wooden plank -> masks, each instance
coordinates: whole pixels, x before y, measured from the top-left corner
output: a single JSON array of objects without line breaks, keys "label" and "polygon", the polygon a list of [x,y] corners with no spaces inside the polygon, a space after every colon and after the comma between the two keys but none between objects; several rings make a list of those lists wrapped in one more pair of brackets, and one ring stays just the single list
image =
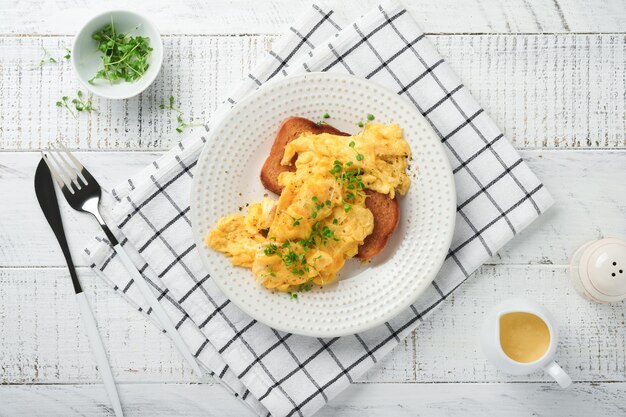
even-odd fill
[{"label": "wooden plank", "polygon": [[[354,384],[339,395],[317,413],[315,417],[371,417],[384,415],[433,417],[448,416],[480,417],[494,415],[505,415],[513,417],[591,416],[602,417],[613,417],[626,413],[626,383],[579,383],[567,390],[561,390],[553,384],[502,384]],[[119,388],[125,416],[147,416],[166,415],[170,417],[242,417],[255,415],[219,385],[135,384],[120,384]],[[0,402],[0,415],[19,417],[88,416],[93,417],[110,416],[111,412],[104,390],[98,385],[45,386],[0,386],[0,397],[7,400]]]},{"label": "wooden plank", "polygon": [[[0,133],[0,148],[20,150],[39,149],[55,141],[62,141],[75,148],[95,150],[110,149],[166,150],[175,145],[183,135],[176,132],[176,113],[159,109],[159,105],[173,95],[187,122],[204,123],[228,90],[247,74],[249,70],[266,51],[271,38],[263,37],[180,37],[165,39],[165,63],[154,84],[139,96],[126,100],[93,99],[97,113],[81,113],[75,118],[65,109],[54,105],[63,96],[73,98],[81,87],[68,61],[62,58],[63,48],[72,42],[69,38],[29,38],[0,38],[0,71],[0,121],[3,127]],[[43,52],[42,46],[52,55],[59,59],[58,63],[38,64]]]},{"label": "wooden plank", "polygon": [[[548,264],[567,265],[574,250],[587,241],[605,236],[623,236],[626,229],[625,205],[623,197],[626,193],[626,151],[523,151],[522,155],[553,194],[557,202],[555,206],[502,249],[490,262],[495,263]],[[40,155],[28,152],[0,152],[0,193],[10,198],[11,204],[0,204],[0,266],[63,266],[63,259],[32,192],[32,178]],[[91,170],[106,190],[138,171],[157,157],[157,153],[137,152],[80,152],[77,157]],[[68,228],[69,241],[77,264],[85,266],[82,251],[85,245],[99,230],[90,216],[73,211],[63,201],[62,206],[64,218]]]},{"label": "wooden plank", "polygon": [[[551,380],[541,371],[529,375],[515,376],[505,374],[486,361],[480,345],[479,336],[485,314],[498,303],[507,298],[523,296],[536,300],[546,306],[553,314],[559,326],[560,341],[555,360],[577,381],[626,381],[626,329],[623,325],[626,315],[623,304],[599,305],[587,301],[575,293],[568,280],[568,267],[516,265],[484,266],[455,292],[453,296],[422,325],[417,329],[415,337],[415,359],[409,363],[415,365],[415,378],[409,382],[537,382]],[[397,380],[403,376],[387,366],[386,360],[378,368],[369,372],[364,379],[379,382],[389,382]],[[393,362],[393,354],[388,358]]]},{"label": "wooden plank", "polygon": [[[99,383],[98,375],[87,337],[84,332],[66,268],[25,269],[0,269],[0,350],[2,357],[0,364],[0,384],[13,383],[37,383],[41,381]],[[88,295],[116,379],[120,381],[134,381],[193,382],[198,381],[166,336],[87,268],[80,268],[78,272],[85,291]]]},{"label": "wooden plank", "polygon": [[[623,305],[598,305],[589,303],[575,293],[567,280],[567,269],[563,267],[522,265],[516,266],[493,265],[484,267],[465,284],[409,337],[379,364],[359,380],[369,382],[544,382],[550,379],[541,372],[520,376],[506,375],[487,363],[480,348],[477,336],[486,312],[502,299],[522,295],[538,300],[553,312],[560,326],[560,340],[557,359],[576,381],[626,381],[626,329],[623,325],[626,315]],[[0,351],[3,355],[0,370],[0,383],[8,384],[41,383],[98,383],[98,377],[87,340],[83,334],[66,270],[61,268],[0,269]],[[155,327],[127,305],[124,301],[86,268],[80,268],[79,274],[92,304],[116,379],[122,382],[198,382],[166,338]]]},{"label": "wooden plank", "polygon": [[[482,0],[471,2],[456,0],[442,0],[435,2],[424,0],[404,0],[404,4],[428,33],[539,32],[623,32],[626,15],[622,2],[618,0],[598,0],[591,8],[584,0],[513,0],[505,2],[494,0]],[[133,9],[150,15],[162,32],[166,34],[278,33],[286,26],[293,23],[311,3],[311,0],[214,0],[210,2],[181,1],[174,3],[163,0],[135,0],[133,4]],[[87,18],[114,5],[105,6],[93,0],[17,0],[1,4],[0,13],[5,18],[0,21],[0,34],[74,34]],[[347,0],[331,3],[339,19],[348,22],[379,4],[381,0]]]},{"label": "wooden plank", "polygon": [[[70,37],[0,37],[0,124],[0,148],[8,150],[32,150],[47,146],[52,141],[65,140],[72,148],[107,150],[133,149],[150,150],[168,150],[180,140],[173,115],[159,108],[159,104],[174,94],[188,121],[205,122],[227,93],[267,51],[275,37],[267,36],[223,37],[207,36],[173,37],[165,39],[165,62],[161,73],[153,86],[140,96],[122,101],[94,99],[98,114],[80,114],[76,119],[65,109],[56,107],[54,103],[64,95],[73,96],[80,87],[69,62],[62,59],[64,45],[70,45]],[[519,148],[626,148],[626,47],[626,35],[457,35],[431,36],[441,52],[512,142]],[[59,59],[59,63],[37,66],[42,54],[42,46]]]},{"label": "wooden plank", "polygon": [[626,240],[626,180],[626,152],[554,151],[523,151],[522,155],[536,174],[545,184],[556,200],[555,205],[508,244],[492,259],[492,263],[551,264],[568,265],[575,250],[586,242],[606,237],[618,237]]}]

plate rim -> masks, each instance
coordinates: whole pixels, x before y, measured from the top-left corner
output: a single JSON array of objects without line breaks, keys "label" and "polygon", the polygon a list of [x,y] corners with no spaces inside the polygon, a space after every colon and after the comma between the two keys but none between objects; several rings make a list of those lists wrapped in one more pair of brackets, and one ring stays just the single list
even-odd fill
[{"label": "plate rim", "polygon": [[[446,232],[444,249],[438,254],[432,274],[424,280],[424,284],[415,295],[387,316],[360,326],[354,326],[344,331],[337,331],[325,330],[317,332],[290,328],[266,320],[249,309],[235,297],[231,297],[229,291],[223,287],[219,280],[212,280],[225,297],[251,318],[276,330],[304,336],[325,338],[330,337],[339,337],[357,334],[377,327],[392,319],[415,302],[427,289],[432,283],[438,274],[445,261],[446,255],[452,242],[455,227],[456,207],[457,197],[454,176],[448,155],[441,141],[437,140],[436,145],[445,157],[443,163],[446,167],[445,172],[451,191],[451,197],[447,213],[450,226]],[[232,107],[215,124],[211,126],[198,158],[197,171],[206,152],[210,152],[209,145],[222,124],[232,118],[238,108],[246,105],[269,88],[298,79],[304,80],[318,77],[327,78],[341,78],[375,84],[377,88],[383,89],[402,100],[404,99],[392,90],[371,80],[347,74],[326,72],[309,72],[302,74],[296,74],[269,80],[254,91],[250,93]],[[198,187],[198,176],[194,175],[190,194],[190,217],[192,225],[192,233],[196,247],[206,271],[213,276],[211,269],[203,251],[205,238],[196,225],[198,193],[196,191]],[[415,108],[411,106],[416,116],[423,119],[436,138],[441,138],[434,130],[430,122]]]}]

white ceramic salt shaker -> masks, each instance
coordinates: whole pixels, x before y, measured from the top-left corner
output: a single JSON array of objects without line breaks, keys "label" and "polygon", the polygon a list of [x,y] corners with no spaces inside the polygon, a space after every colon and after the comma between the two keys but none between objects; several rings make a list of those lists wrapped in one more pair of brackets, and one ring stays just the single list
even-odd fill
[{"label": "white ceramic salt shaker", "polygon": [[617,302],[626,299],[626,242],[616,238],[606,238],[587,243],[578,249],[573,256],[570,266],[570,279],[574,287],[581,295],[590,300],[600,303],[608,303]]}]

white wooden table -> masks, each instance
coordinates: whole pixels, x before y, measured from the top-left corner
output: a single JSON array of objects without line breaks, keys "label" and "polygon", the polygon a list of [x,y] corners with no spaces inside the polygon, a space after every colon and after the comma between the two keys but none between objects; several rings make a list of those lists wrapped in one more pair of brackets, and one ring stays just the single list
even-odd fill
[{"label": "white wooden table", "polygon": [[[577,296],[566,280],[571,253],[584,242],[605,236],[626,236],[626,1],[544,0],[405,0],[425,31],[555,196],[556,206],[515,239],[482,268],[424,324],[381,363],[322,410],[319,416],[444,416],[562,416],[626,416],[626,304],[594,305]],[[180,140],[170,117],[157,106],[172,93],[189,119],[205,121],[228,90],[262,57],[284,27],[308,4],[308,0],[218,0],[212,1],[134,0],[133,7],[151,14],[165,36],[165,65],[154,86],[137,98],[115,102],[95,99],[98,115],[81,114],[76,120],[53,104],[63,95],[73,95],[79,87],[68,62],[38,66],[43,46],[58,59],[80,23],[99,8],[117,6],[89,0],[0,0],[0,297],[0,416],[112,416],[79,318],[64,261],[35,200],[32,184],[39,149],[54,141],[65,140],[108,189],[146,164]],[[83,284],[95,310],[127,416],[245,416],[251,413],[215,382],[199,382],[166,338],[89,271],[80,252],[96,229],[89,220],[65,208],[70,242]],[[497,371],[483,359],[476,336],[486,310],[502,299],[520,293],[536,299],[552,310],[561,324],[562,338],[556,358],[576,382],[570,390],[560,390],[541,373],[516,378]],[[339,11],[368,10],[376,0],[337,1]]]}]

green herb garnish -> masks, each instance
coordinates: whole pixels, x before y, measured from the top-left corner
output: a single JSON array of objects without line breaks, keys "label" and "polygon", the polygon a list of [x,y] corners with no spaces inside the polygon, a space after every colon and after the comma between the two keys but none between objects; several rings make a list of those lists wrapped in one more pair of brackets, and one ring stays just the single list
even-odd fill
[{"label": "green herb garnish", "polygon": [[92,106],[92,94],[90,93],[86,99],[83,99],[83,92],[78,89],[76,98],[72,99],[72,103],[74,104],[77,111],[79,112],[84,111],[89,112],[97,110]]},{"label": "green herb garnish", "polygon": [[314,204],[315,202],[315,206],[313,211],[311,214],[311,218],[314,218],[313,219],[317,218],[318,212],[318,211],[326,206],[326,207],[330,207],[332,205],[331,204],[330,200],[326,200],[325,202],[319,202],[319,201],[318,197],[314,196],[311,199]]},{"label": "green herb garnish", "polygon": [[306,282],[298,286],[298,291],[301,292],[305,291],[309,291],[312,289],[313,283],[313,277]]},{"label": "green herb garnish", "polygon": [[276,253],[277,249],[277,245],[271,243],[264,249],[264,253],[266,256],[270,256]]},{"label": "green herb garnish", "polygon": [[292,216],[289,216],[292,218],[293,222],[293,226],[296,227],[294,226],[299,226],[300,224],[300,220],[304,219],[302,217],[296,218]]},{"label": "green herb garnish", "polygon": [[369,121],[373,121],[375,118],[376,117],[372,114],[367,114],[367,120]]},{"label": "green herb garnish", "polygon": [[185,128],[190,127],[200,126],[202,124],[186,123],[183,118],[183,113],[175,104],[175,99],[173,95],[170,95],[168,99],[168,104],[162,102],[158,107],[163,110],[168,110],[176,113],[176,120],[178,124],[175,129],[178,133],[182,133]]},{"label": "green herb garnish", "polygon": [[63,107],[67,109],[73,117],[76,117],[76,115],[73,110],[69,107],[68,102],[68,96],[63,96],[60,100],[55,103],[57,107]]},{"label": "green herb garnish", "polygon": [[326,119],[330,118],[329,112],[328,114],[327,112],[323,114],[323,118]]},{"label": "green herb garnish", "polygon": [[47,50],[42,46],[43,54],[42,58],[40,59],[39,64],[40,67],[44,65],[44,64],[48,62],[52,63],[56,63],[58,61],[57,60],[49,55]]},{"label": "green herb garnish", "polygon": [[76,118],[76,114],[70,106],[70,103],[73,104],[74,109],[78,112],[89,112],[96,111],[92,104],[92,93],[85,99],[82,91],[78,90],[77,92],[77,96],[70,101],[68,96],[64,96],[59,100],[55,103],[57,107],[61,107],[65,108],[69,111],[72,116]]},{"label": "green herb garnish", "polygon": [[97,49],[102,53],[102,60],[103,66],[89,82],[93,83],[94,80],[103,79],[113,83],[121,81],[134,82],[143,76],[149,67],[149,57],[153,49],[149,46],[149,38],[140,36],[131,36],[130,34],[118,33],[112,20],[111,23],[106,25],[98,31],[92,34],[92,38],[98,43]]}]

